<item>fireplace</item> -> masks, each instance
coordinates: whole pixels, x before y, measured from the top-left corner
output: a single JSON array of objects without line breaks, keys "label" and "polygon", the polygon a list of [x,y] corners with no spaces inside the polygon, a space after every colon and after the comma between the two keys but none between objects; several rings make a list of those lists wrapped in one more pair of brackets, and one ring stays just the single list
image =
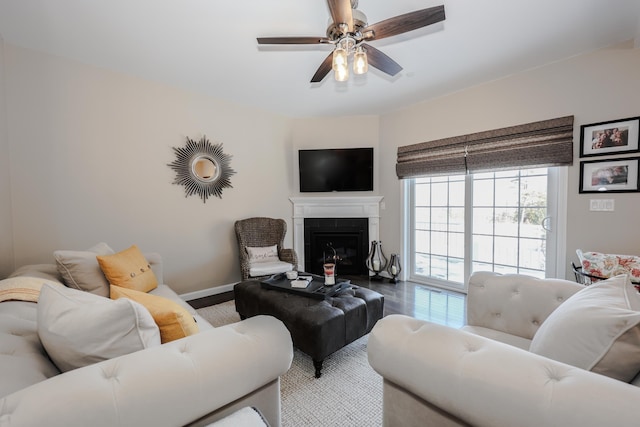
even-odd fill
[{"label": "fireplace", "polygon": [[304,255],[305,263],[303,271],[316,274],[323,274],[323,264],[327,256],[333,256],[330,246],[336,251],[337,261],[336,271],[337,275],[366,275],[368,270],[365,265],[368,247],[368,218],[304,218]]},{"label": "fireplace", "polygon": [[[367,220],[358,226],[358,228],[364,227],[365,233],[356,232],[352,229],[342,229],[346,233],[339,236],[326,229],[324,234],[315,235],[316,243],[321,246],[331,241],[336,251],[344,246],[342,250],[346,255],[350,254],[349,246],[360,248],[360,255],[363,260],[351,260],[350,263],[355,265],[360,264],[366,273],[364,262],[368,253],[368,247],[371,240],[379,240],[379,210],[382,196],[356,196],[334,197],[313,196],[315,197],[291,197],[290,199],[293,204],[293,247],[298,256],[298,270],[303,271],[307,268],[307,250],[306,246],[311,236],[306,236],[305,223],[307,219],[314,221],[321,219],[332,221],[337,219],[344,220]],[[338,269],[338,277],[342,274],[352,274],[344,272],[344,268],[351,269],[349,265],[340,266],[339,262]],[[338,236],[347,242],[337,241]],[[340,227],[333,226],[334,232]],[[309,267],[313,266],[313,260]],[[351,224],[345,227],[350,228]]]}]

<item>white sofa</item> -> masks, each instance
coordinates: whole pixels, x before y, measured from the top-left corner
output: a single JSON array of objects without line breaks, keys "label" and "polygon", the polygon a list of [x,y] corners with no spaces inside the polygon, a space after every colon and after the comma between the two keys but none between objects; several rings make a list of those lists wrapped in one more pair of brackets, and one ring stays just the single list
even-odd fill
[{"label": "white sofa", "polygon": [[569,281],[554,279],[536,279],[526,276],[478,272],[470,278],[467,302],[467,325],[460,330],[400,315],[389,316],[378,322],[371,333],[368,343],[369,364],[384,378],[383,416],[385,426],[484,426],[489,427],[512,426],[578,426],[583,427],[620,426],[637,426],[640,422],[640,378],[636,377],[630,384],[583,369],[574,367],[528,351],[535,334],[548,316],[583,286]]},{"label": "white sofa", "polygon": [[[187,308],[196,319],[200,332],[194,335],[91,365],[61,373],[47,356],[37,334],[37,303],[22,301],[0,301],[0,426],[170,426],[205,426],[245,406],[257,407],[272,426],[280,426],[280,376],[289,369],[293,356],[293,348],[289,332],[280,321],[272,317],[260,316],[215,329],[167,286],[162,284],[150,293],[169,298]],[[61,282],[55,265],[42,264],[20,268],[15,274]],[[148,257],[159,283],[163,283],[160,258],[156,255]]]}]

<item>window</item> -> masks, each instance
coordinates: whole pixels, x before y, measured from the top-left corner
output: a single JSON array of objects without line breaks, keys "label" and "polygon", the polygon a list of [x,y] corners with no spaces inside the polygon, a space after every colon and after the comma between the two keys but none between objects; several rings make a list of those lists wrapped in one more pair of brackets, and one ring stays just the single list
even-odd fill
[{"label": "window", "polygon": [[459,290],[464,288],[469,275],[474,271],[494,271],[500,273],[517,273],[543,277],[555,275],[556,237],[551,226],[557,215],[558,168],[538,168],[440,177],[416,178],[409,180],[409,217],[410,279],[419,282]]}]

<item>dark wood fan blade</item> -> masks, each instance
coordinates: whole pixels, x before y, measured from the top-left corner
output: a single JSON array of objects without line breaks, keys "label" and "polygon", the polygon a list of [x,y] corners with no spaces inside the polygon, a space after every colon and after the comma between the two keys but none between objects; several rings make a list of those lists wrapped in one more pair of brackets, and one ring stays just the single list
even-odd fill
[{"label": "dark wood fan blade", "polygon": [[331,41],[326,37],[261,37],[257,38],[258,44],[317,44],[328,43]]},{"label": "dark wood fan blade", "polygon": [[351,32],[353,31],[353,18],[351,4],[351,0],[328,0],[328,4],[333,21],[336,24],[345,23],[348,27],[348,31]]},{"label": "dark wood fan blade", "polygon": [[315,73],[311,80],[311,83],[316,83],[322,81],[326,76],[332,69],[333,51],[325,59]]},{"label": "dark wood fan blade", "polygon": [[368,64],[384,72],[389,75],[394,76],[403,69],[401,66],[388,56],[379,50],[367,44],[361,44],[365,51],[367,55]]},{"label": "dark wood fan blade", "polygon": [[[368,41],[380,39],[404,33],[445,20],[445,15],[444,6],[442,5],[408,13],[384,20],[366,27],[362,31]],[[367,34],[372,31],[371,35]]]}]

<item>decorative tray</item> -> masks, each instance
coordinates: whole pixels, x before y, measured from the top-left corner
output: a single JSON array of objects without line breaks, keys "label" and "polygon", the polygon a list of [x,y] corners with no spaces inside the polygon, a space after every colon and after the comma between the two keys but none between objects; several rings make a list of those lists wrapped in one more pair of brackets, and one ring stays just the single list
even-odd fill
[{"label": "decorative tray", "polygon": [[[324,276],[300,272],[296,280],[289,280],[284,273],[274,275],[260,282],[263,288],[282,291],[298,295],[321,300],[333,296],[342,291],[350,287],[350,280],[337,278],[335,285],[327,286],[324,285]],[[306,287],[296,287],[297,283],[301,281],[303,277],[309,277],[308,284]],[[292,282],[295,282],[292,287]]]}]

